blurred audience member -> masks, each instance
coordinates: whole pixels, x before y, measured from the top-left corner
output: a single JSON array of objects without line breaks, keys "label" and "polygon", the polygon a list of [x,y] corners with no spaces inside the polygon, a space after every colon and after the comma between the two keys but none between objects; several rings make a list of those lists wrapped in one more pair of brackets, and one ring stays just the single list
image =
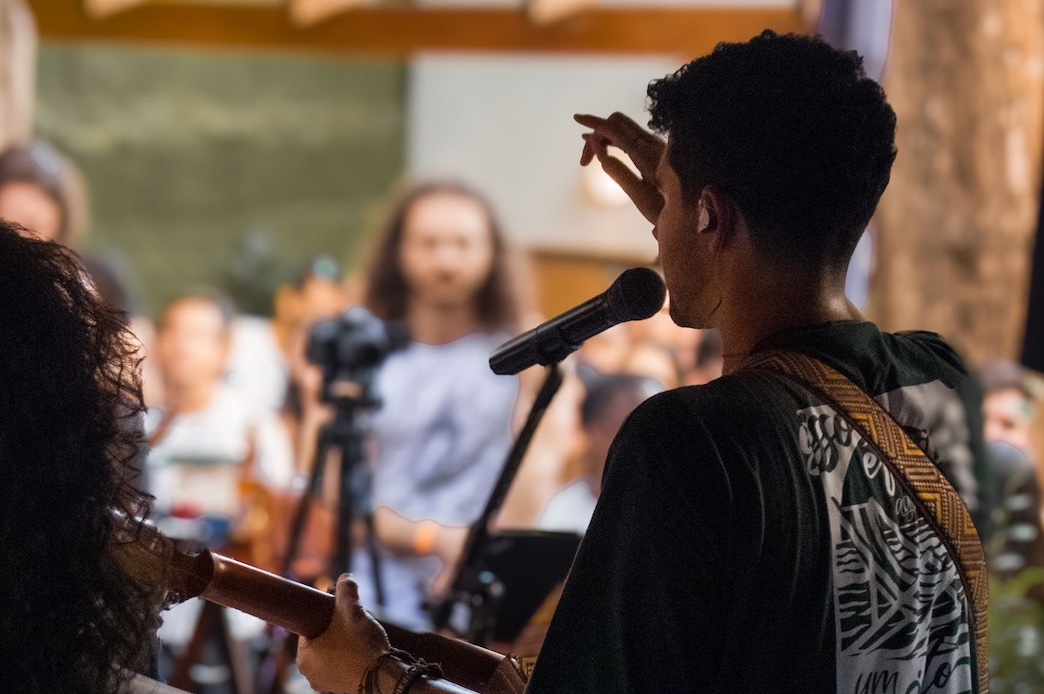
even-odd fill
[{"label": "blurred audience member", "polygon": [[163,409],[151,413],[149,468],[158,511],[191,517],[207,515],[234,519],[239,516],[239,490],[245,477],[255,476],[274,484],[286,484],[292,472],[292,457],[288,437],[277,418],[235,391],[224,380],[230,346],[233,311],[220,298],[199,294],[178,298],[164,312],[158,333],[157,354],[166,397]]},{"label": "blurred audience member", "polygon": [[995,362],[985,366],[980,372],[980,380],[985,391],[983,406],[985,421],[985,435],[988,442],[1005,442],[1024,452],[1028,456],[1032,457],[1031,437],[1036,414],[1032,376],[1025,368],[1010,362]]},{"label": "blurred audience member", "polygon": [[[494,376],[487,365],[490,351],[508,336],[518,318],[518,298],[509,271],[505,241],[488,201],[466,187],[449,183],[432,183],[413,188],[399,200],[377,245],[375,258],[369,269],[365,299],[367,307],[381,320],[406,322],[412,341],[408,348],[391,355],[377,374],[376,391],[383,404],[373,420],[377,450],[372,487],[376,535],[382,547],[381,577],[387,618],[413,628],[427,627],[429,618],[422,606],[441,567],[446,567],[439,580],[446,581],[461,551],[468,527],[477,519],[487,501],[511,445],[511,416],[518,389],[517,379]],[[374,606],[376,595],[366,553],[357,552],[352,570],[359,579],[364,602]]]},{"label": "blurred audience member", "polygon": [[[1010,362],[993,362],[981,369],[979,375],[985,394],[983,405],[985,420],[985,434],[992,471],[995,507],[990,525],[996,529],[994,538],[986,545],[990,553],[990,568],[1002,578],[1008,578],[1028,567],[1044,567],[1044,534],[1041,523],[1041,493],[1031,445],[1031,434],[1036,418],[1034,378],[1025,368]],[[1038,586],[1032,593],[1039,599],[1044,599],[1044,586]]]},{"label": "blurred audience member", "polygon": [[44,239],[55,241],[74,248],[79,245],[85,232],[86,193],[81,176],[72,165],[47,144],[41,142],[23,146],[13,147],[0,154],[0,217],[18,223]]},{"label": "blurred audience member", "polygon": [[723,362],[723,348],[720,334],[716,329],[699,330],[700,338],[695,350],[695,362],[692,369],[686,374],[685,385],[703,385],[722,376]]},{"label": "blurred audience member", "polygon": [[581,419],[583,444],[581,450],[581,476],[556,494],[541,515],[538,525],[542,530],[573,532],[583,535],[592,516],[600,491],[605,462],[612,442],[623,423],[634,409],[646,399],[665,389],[657,380],[635,375],[602,375],[588,368],[581,368],[579,372],[588,390],[581,408]]},{"label": "blurred audience member", "polygon": [[[269,537],[253,537],[247,519],[248,492],[260,484],[276,487],[288,486],[292,472],[292,453],[287,435],[276,415],[248,399],[225,382],[234,312],[224,299],[204,294],[189,294],[173,301],[163,313],[159,327],[156,354],[165,392],[164,407],[149,412],[150,451],[148,459],[149,478],[161,529],[209,546],[237,552],[249,561],[256,561],[254,555],[270,555]],[[196,599],[175,606],[166,612],[159,634],[164,646],[178,650],[192,639],[202,606]],[[243,640],[260,634],[263,622],[231,610],[226,617],[233,638]]]},{"label": "blurred audience member", "polygon": [[646,377],[660,383],[664,389],[673,389],[682,385],[682,373],[674,352],[669,345],[646,341],[634,345],[628,354],[621,368],[622,373]]},{"label": "blurred audience member", "polygon": [[588,339],[577,352],[577,359],[581,363],[603,373],[612,373],[619,372],[623,367],[625,361],[634,344],[631,336],[629,324],[618,324]]}]

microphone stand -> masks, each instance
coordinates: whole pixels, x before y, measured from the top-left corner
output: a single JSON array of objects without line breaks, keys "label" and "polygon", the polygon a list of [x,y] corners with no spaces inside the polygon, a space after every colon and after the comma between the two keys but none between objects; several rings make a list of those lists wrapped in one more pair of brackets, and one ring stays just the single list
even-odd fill
[{"label": "microphone stand", "polygon": [[433,622],[436,631],[446,628],[455,616],[455,606],[460,605],[469,607],[468,624],[461,637],[474,644],[481,645],[488,642],[494,631],[496,615],[504,594],[504,586],[500,579],[483,564],[483,555],[490,536],[489,525],[491,519],[501,507],[539,424],[563,381],[560,361],[547,366],[546,376],[524,425],[511,449],[492,493],[481,515],[470,529],[447,599],[433,608]]}]

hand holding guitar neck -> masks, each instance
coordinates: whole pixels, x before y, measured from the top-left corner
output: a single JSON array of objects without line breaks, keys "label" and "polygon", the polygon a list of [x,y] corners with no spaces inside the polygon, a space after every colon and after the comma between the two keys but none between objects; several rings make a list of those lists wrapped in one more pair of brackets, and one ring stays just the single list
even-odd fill
[{"label": "hand holding guitar neck", "polygon": [[[334,616],[335,599],[332,595],[206,550],[192,556],[176,549],[173,542],[149,526],[135,523],[129,528],[113,551],[119,561],[124,562],[138,579],[165,589],[169,602],[180,602],[196,597],[245,612],[303,637],[313,639],[327,631]],[[429,633],[416,633],[391,624],[379,624],[386,632],[391,645],[429,662],[440,663],[446,679],[465,688],[481,692],[491,691],[489,685],[504,658],[499,654],[468,643]]]}]

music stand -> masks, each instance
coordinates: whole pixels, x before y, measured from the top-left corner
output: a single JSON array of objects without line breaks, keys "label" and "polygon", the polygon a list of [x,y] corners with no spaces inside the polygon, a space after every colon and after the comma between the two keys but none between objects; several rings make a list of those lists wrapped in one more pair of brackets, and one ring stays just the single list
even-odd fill
[{"label": "music stand", "polygon": [[503,597],[498,611],[494,615],[493,640],[500,643],[511,643],[517,640],[552,590],[565,580],[581,540],[580,536],[574,533],[525,530],[513,530],[489,535],[483,550],[482,562],[503,584]]}]

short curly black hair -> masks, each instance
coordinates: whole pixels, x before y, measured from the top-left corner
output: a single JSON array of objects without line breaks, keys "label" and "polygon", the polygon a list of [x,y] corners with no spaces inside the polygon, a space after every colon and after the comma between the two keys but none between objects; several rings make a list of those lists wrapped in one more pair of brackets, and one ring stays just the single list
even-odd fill
[{"label": "short curly black hair", "polygon": [[896,116],[879,85],[865,75],[860,57],[853,51],[839,51],[818,37],[766,31],[746,43],[720,43],[713,52],[686,65],[673,74],[648,85],[650,127],[670,138],[669,162],[682,182],[683,195],[692,202],[708,184],[715,184],[737,203],[762,249],[799,262],[846,263],[872,215],[887,184],[896,154],[895,139]]}]

